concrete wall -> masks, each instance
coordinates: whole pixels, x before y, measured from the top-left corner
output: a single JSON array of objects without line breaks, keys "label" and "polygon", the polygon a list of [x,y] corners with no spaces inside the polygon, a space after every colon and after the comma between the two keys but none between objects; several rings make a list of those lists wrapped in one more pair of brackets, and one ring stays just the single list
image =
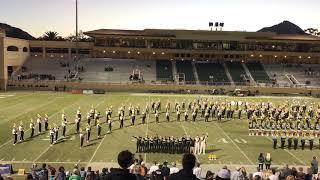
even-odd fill
[{"label": "concrete wall", "polygon": [[0,30],[0,90],[6,89],[5,88],[6,84],[5,85],[6,80],[5,82],[4,66],[4,44],[5,32]]}]

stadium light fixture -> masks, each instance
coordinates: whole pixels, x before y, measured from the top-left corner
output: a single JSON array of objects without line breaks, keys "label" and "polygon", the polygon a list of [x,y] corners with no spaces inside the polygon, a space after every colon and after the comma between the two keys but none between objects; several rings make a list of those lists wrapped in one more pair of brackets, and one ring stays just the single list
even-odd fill
[{"label": "stadium light fixture", "polygon": [[103,49],[103,53],[106,53],[105,49],[104,51]]},{"label": "stadium light fixture", "polygon": [[262,56],[260,53],[259,57],[261,58]]},{"label": "stadium light fixture", "polygon": [[274,57],[277,58],[279,56],[275,55]]},{"label": "stadium light fixture", "polygon": [[152,54],[155,55],[157,53],[153,52]]},{"label": "stadium light fixture", "polygon": [[164,55],[166,53],[162,52],[161,54]]},{"label": "stadium light fixture", "polygon": [[115,52],[117,51],[112,51],[113,54],[117,53]]},{"label": "stadium light fixture", "polygon": [[140,54],[140,51],[138,51],[137,54]]},{"label": "stadium light fixture", "polygon": [[284,58],[287,58],[287,56],[284,56]]},{"label": "stadium light fixture", "polygon": [[224,22],[220,22],[219,24],[220,28],[220,30],[221,32],[224,26]]},{"label": "stadium light fixture", "polygon": [[251,57],[254,57],[253,53],[252,55],[251,53]]},{"label": "stadium light fixture", "polygon": [[299,59],[303,58],[301,57],[303,56],[299,56]]},{"label": "stadium light fixture", "polygon": [[211,31],[212,31],[212,28],[214,24],[213,22],[209,22],[209,26]]},{"label": "stadium light fixture", "polygon": [[311,56],[308,56],[308,59],[311,59]]},{"label": "stadium light fixture", "polygon": [[128,51],[128,54],[131,54],[131,51]]}]

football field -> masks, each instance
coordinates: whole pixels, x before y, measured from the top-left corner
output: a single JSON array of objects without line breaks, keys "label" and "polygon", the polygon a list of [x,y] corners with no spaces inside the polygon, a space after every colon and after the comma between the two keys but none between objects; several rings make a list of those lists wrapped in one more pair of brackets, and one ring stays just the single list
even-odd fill
[{"label": "football field", "polygon": [[[207,155],[197,155],[198,160],[203,164],[256,165],[259,152],[272,154],[273,164],[280,165],[286,164],[295,165],[308,165],[313,156],[318,156],[320,152],[318,139],[315,140],[315,149],[311,151],[309,149],[301,150],[273,149],[271,137],[254,137],[248,135],[248,123],[245,119],[246,113],[242,113],[242,119],[226,120],[218,124],[215,119],[206,122],[198,116],[197,122],[185,121],[177,122],[173,107],[175,102],[192,101],[199,95],[148,94],[110,93],[103,95],[77,95],[66,93],[42,92],[10,92],[0,94],[0,163],[13,163],[15,167],[30,167],[32,163],[39,163],[46,162],[53,165],[58,164],[68,167],[77,164],[85,166],[95,164],[114,164],[119,151],[128,149],[135,153],[136,147],[136,142],[133,136],[169,136],[180,137],[184,135],[194,137],[208,132]],[[164,108],[167,101],[171,101],[171,122],[165,122],[165,113],[161,111],[160,118],[161,124],[156,124],[154,114],[147,115],[147,125],[142,125],[140,116],[137,116],[136,126],[130,126],[130,120],[126,109],[126,121],[123,129],[119,129],[117,113],[119,105],[131,105],[135,106],[139,104],[142,109],[152,101],[160,99]],[[60,138],[57,144],[50,146],[49,141],[49,133],[37,134],[37,125],[35,129],[37,136],[30,138],[29,122],[32,117],[35,121],[38,114],[48,114],[50,123],[61,124],[61,115],[64,110],[70,123],[67,127],[67,135],[65,139]],[[75,133],[76,128],[74,122],[76,111],[80,105],[82,116],[82,127],[85,127],[85,116],[92,106],[101,112],[102,131],[103,137],[97,138],[96,128],[92,126],[92,133],[91,142],[81,149],[79,147],[79,137]],[[266,102],[270,101],[275,104],[294,101],[298,101],[319,104],[319,99],[300,97],[244,97],[212,96],[203,96],[216,101]],[[181,155],[163,154],[142,154],[147,163],[151,163],[155,160],[181,163]],[[26,140],[13,147],[12,143],[12,129],[13,123],[19,124],[21,120],[24,124]],[[105,108],[113,105],[113,133],[107,134],[107,125],[105,121]],[[213,154],[217,156],[217,160],[208,160],[208,154]]]}]

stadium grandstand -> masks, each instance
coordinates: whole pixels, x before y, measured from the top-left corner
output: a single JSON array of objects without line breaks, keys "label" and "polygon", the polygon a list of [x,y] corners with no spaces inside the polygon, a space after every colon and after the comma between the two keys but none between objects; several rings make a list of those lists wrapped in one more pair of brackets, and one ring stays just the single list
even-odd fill
[{"label": "stadium grandstand", "polygon": [[[19,89],[21,84],[33,81],[42,81],[47,83],[46,87],[52,88],[52,84],[66,85],[67,90],[77,86],[81,87],[81,82],[86,83],[94,88],[98,84],[123,84],[130,85],[139,83],[144,86],[153,85],[179,85],[185,89],[198,89],[197,86],[201,85],[203,89],[231,88],[244,87],[249,88],[260,87],[272,94],[274,88],[317,88],[320,84],[319,76],[320,43],[320,38],[307,35],[286,35],[268,32],[235,32],[213,31],[177,30],[154,29],[133,30],[100,29],[84,33],[93,38],[95,42],[84,42],[50,41],[23,40],[7,37],[4,32],[1,33],[2,55],[1,89]],[[155,90],[150,86],[150,90]]]}]

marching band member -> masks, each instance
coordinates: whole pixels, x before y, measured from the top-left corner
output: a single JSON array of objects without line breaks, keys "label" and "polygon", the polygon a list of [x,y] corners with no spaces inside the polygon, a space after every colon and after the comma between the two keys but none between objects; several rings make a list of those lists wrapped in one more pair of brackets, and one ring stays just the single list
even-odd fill
[{"label": "marching band member", "polygon": [[15,146],[17,142],[17,136],[18,138],[17,132],[16,125],[14,122],[12,130],[13,138],[13,145]]},{"label": "marching band member", "polygon": [[31,119],[29,127],[30,127],[31,131],[30,137],[31,139],[34,135],[35,129],[34,131],[34,126],[33,119]]},{"label": "marching band member", "polygon": [[20,137],[19,141],[21,142],[24,141],[24,131],[23,122],[21,121],[19,126],[18,129],[20,133]]}]

